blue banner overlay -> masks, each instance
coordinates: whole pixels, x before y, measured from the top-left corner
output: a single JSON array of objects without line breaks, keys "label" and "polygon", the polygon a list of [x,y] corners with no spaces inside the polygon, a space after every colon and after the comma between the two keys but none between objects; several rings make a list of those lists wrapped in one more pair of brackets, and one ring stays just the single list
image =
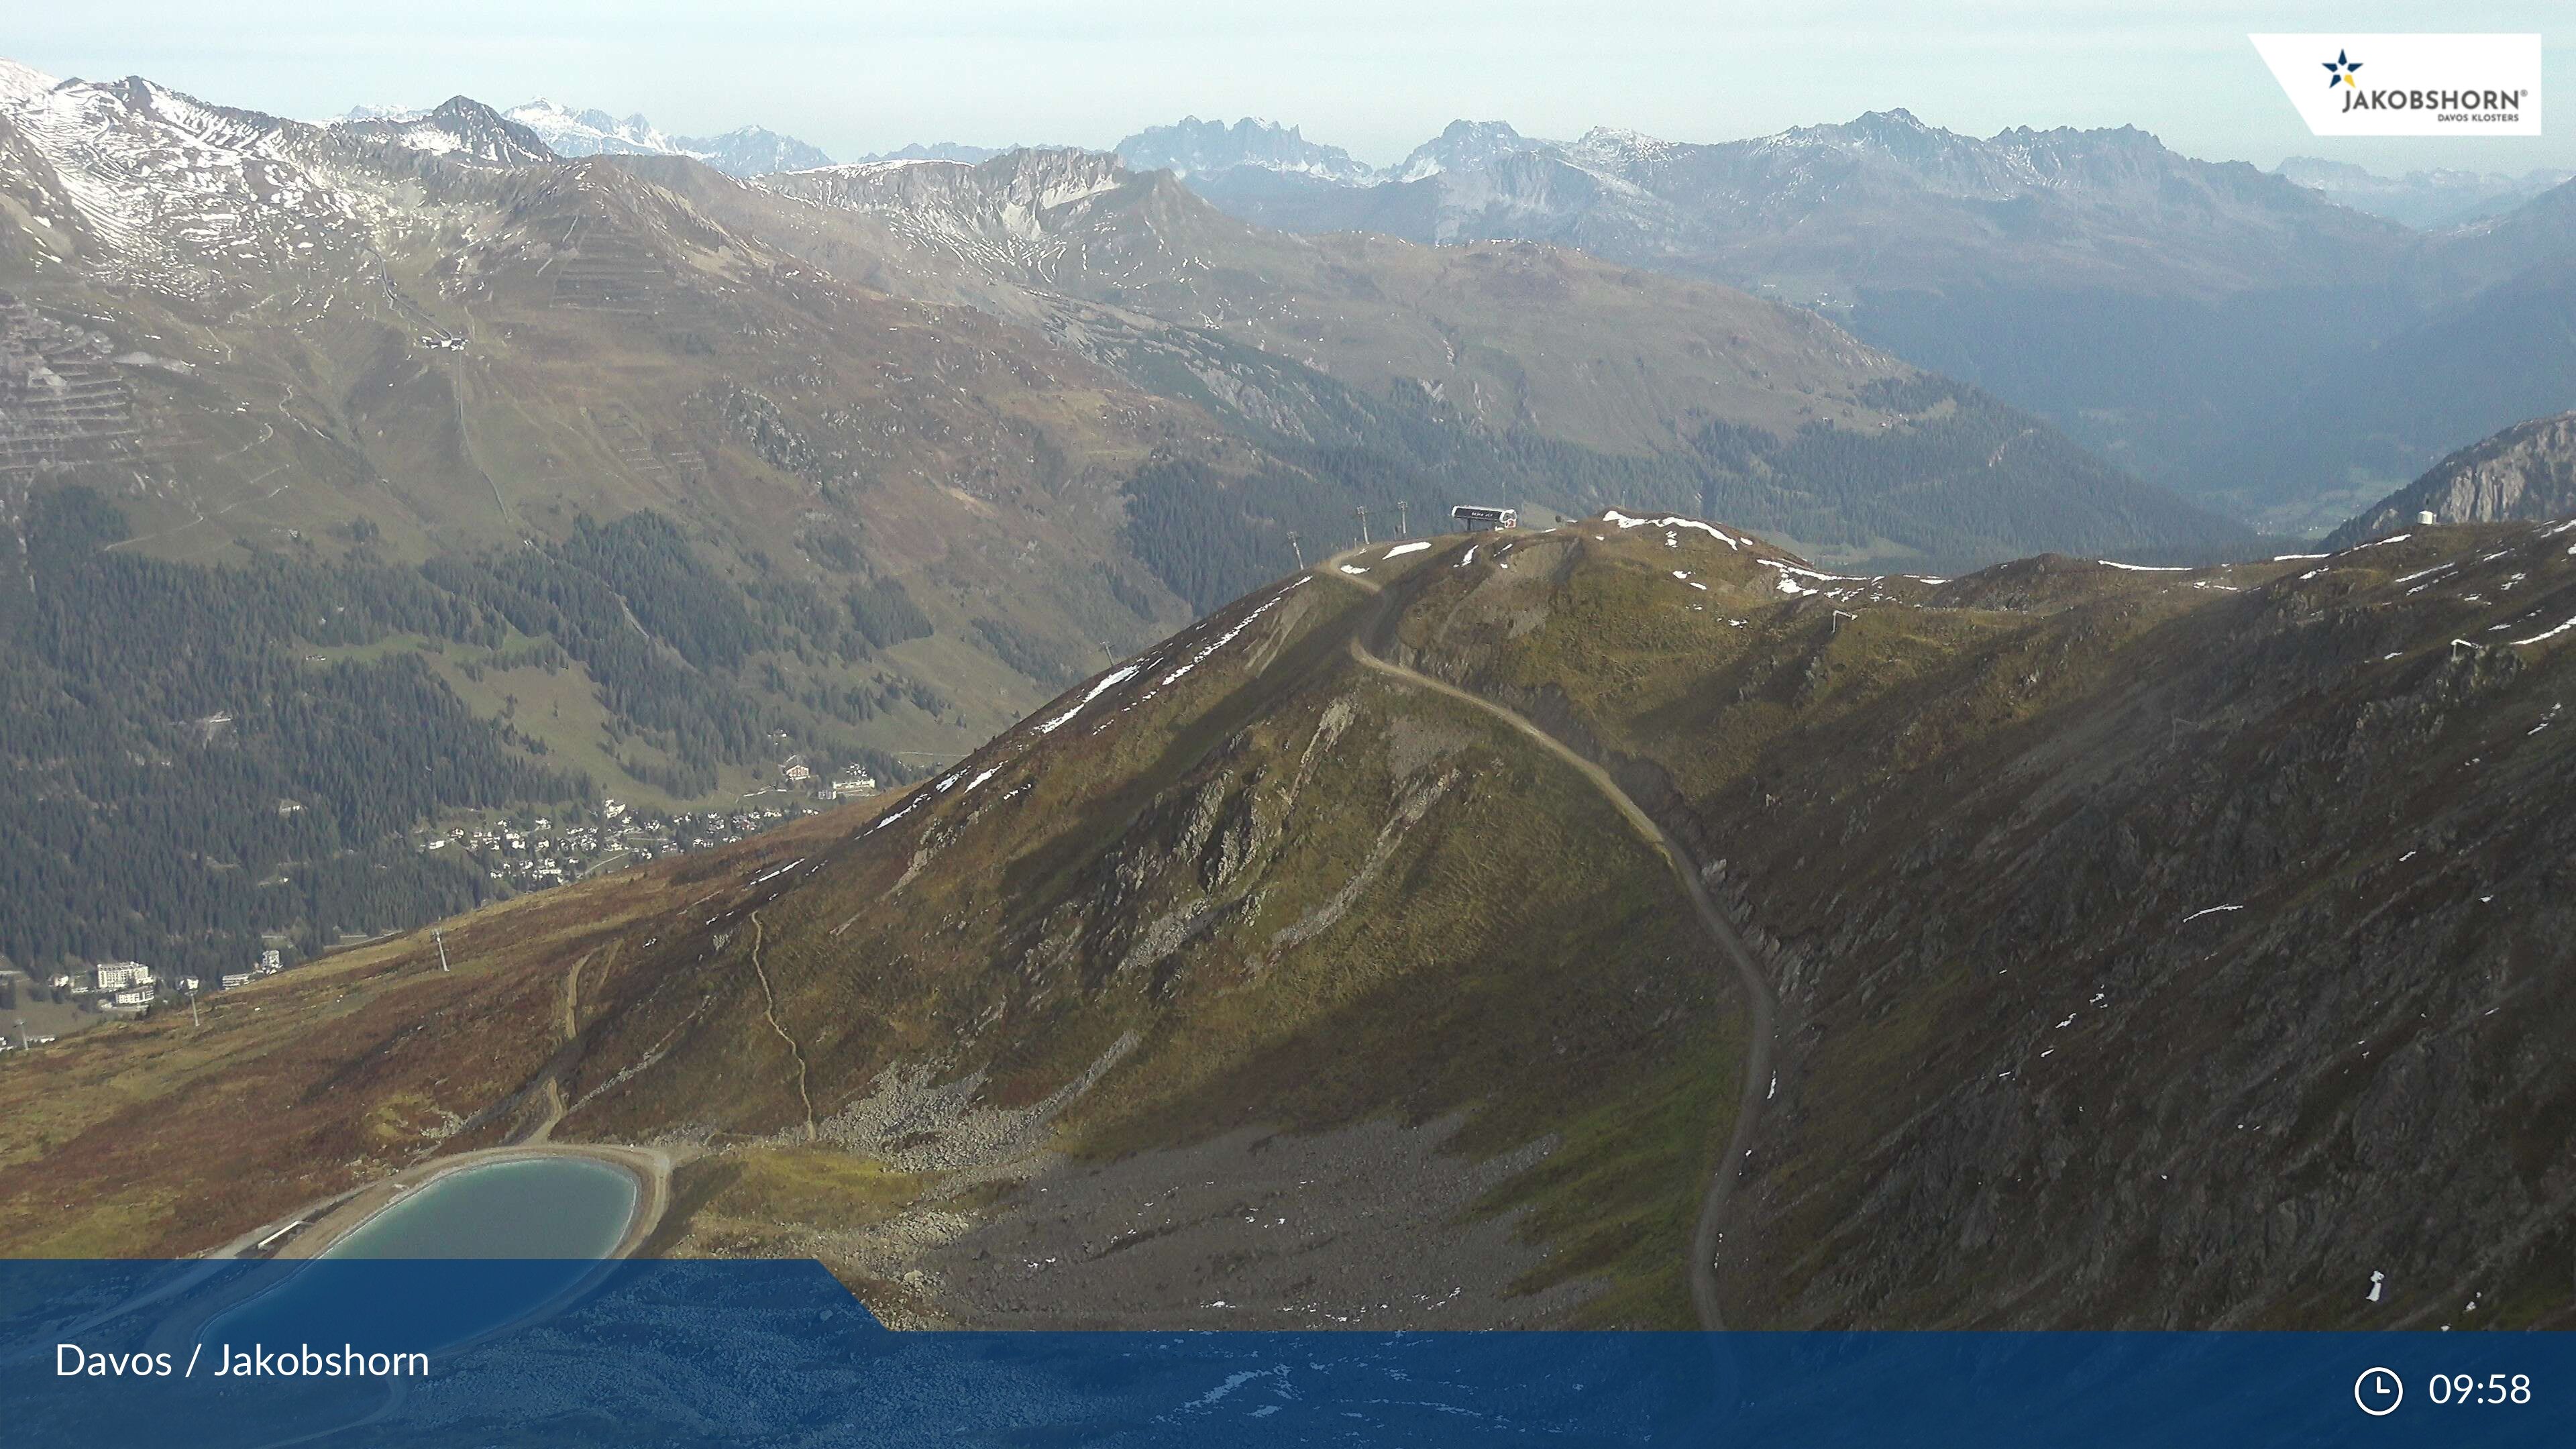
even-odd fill
[{"label": "blue banner overlay", "polygon": [[0,1262],[0,1443],[231,1449],[301,1442],[340,1445],[1563,1445],[2390,1446],[2567,1444],[2576,1437],[2576,1337],[2558,1334],[2014,1333],[899,1333],[884,1331],[844,1288],[813,1262],[430,1262],[336,1260],[298,1263]]}]

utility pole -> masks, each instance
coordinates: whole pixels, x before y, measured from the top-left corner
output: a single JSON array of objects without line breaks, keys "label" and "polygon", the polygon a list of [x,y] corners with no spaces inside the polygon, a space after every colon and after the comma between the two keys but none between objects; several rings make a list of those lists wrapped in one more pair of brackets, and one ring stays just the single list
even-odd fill
[{"label": "utility pole", "polygon": [[1365,546],[1371,542],[1368,532],[1367,521],[1369,510],[1364,506],[1359,506],[1354,509],[1358,522],[1360,537],[1360,545]]},{"label": "utility pole", "polygon": [[1297,531],[1291,530],[1286,535],[1287,541],[1292,549],[1298,570],[1302,573],[1306,567],[1303,562],[1300,535]]},{"label": "utility pole", "polygon": [[450,970],[447,954],[444,947],[442,929],[434,929],[433,937],[438,949],[442,972],[446,972]]},{"label": "utility pole", "polygon": [[1396,506],[1399,517],[1399,537],[1410,537],[1408,513],[1409,503],[1405,500],[1399,500]]}]

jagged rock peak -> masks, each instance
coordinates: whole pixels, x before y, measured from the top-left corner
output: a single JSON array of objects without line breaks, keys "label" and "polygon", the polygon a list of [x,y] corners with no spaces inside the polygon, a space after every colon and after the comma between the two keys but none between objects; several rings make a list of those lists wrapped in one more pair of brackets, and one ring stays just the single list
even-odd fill
[{"label": "jagged rock peak", "polygon": [[1176,124],[1149,128],[1121,141],[1115,151],[1137,170],[1169,170],[1183,177],[1214,174],[1242,168],[1309,177],[1337,184],[1362,185],[1377,181],[1379,173],[1341,148],[1307,140],[1297,128],[1247,116],[1229,124],[1190,116]]}]

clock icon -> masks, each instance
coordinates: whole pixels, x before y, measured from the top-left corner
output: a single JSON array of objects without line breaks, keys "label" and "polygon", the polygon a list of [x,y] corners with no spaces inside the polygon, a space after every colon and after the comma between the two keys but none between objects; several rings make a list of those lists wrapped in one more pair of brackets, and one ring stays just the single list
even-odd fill
[{"label": "clock icon", "polygon": [[2373,1367],[2363,1372],[2355,1382],[2353,1393],[2356,1403],[2364,1413],[2375,1417],[2384,1416],[2395,1411],[2403,1401],[2403,1385],[2397,1374],[2386,1367]]}]

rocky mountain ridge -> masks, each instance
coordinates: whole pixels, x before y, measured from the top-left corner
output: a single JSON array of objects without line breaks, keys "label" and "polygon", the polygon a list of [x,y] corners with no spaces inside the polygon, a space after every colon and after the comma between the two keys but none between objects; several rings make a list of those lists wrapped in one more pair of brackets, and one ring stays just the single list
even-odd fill
[{"label": "rocky mountain ridge", "polygon": [[1246,117],[1229,126],[1191,116],[1174,125],[1148,128],[1119,142],[1114,153],[1137,171],[1168,170],[1179,176],[1219,177],[1231,170],[1244,168],[1338,185],[1362,184],[1377,179],[1378,172],[1340,148],[1306,141],[1297,129]]},{"label": "rocky mountain ridge", "polygon": [[506,168],[545,165],[560,156],[535,129],[515,117],[461,95],[418,115],[335,122],[329,129],[336,133],[475,164]]}]

